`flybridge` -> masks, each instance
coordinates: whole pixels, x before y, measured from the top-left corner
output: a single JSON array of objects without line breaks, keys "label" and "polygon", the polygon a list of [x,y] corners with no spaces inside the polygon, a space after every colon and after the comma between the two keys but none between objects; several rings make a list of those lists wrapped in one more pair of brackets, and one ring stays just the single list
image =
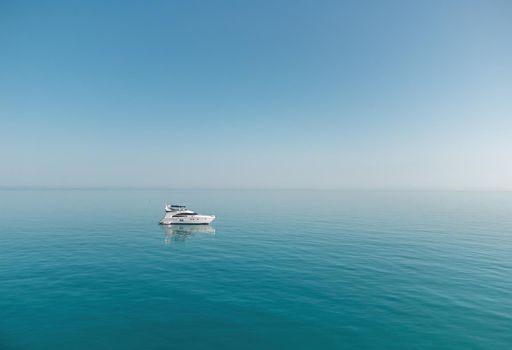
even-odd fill
[{"label": "flybridge", "polygon": [[166,204],[165,206],[165,210],[168,211],[184,211],[188,210],[186,206],[184,205],[172,205]]}]

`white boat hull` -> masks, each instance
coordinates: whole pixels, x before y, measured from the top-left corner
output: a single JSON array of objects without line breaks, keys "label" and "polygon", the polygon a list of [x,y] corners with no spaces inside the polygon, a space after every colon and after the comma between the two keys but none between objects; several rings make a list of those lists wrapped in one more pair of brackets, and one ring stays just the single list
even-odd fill
[{"label": "white boat hull", "polygon": [[178,217],[167,215],[160,221],[160,224],[165,225],[171,225],[175,224],[186,225],[207,225],[211,223],[211,222],[215,220],[215,215],[197,215],[186,217]]}]

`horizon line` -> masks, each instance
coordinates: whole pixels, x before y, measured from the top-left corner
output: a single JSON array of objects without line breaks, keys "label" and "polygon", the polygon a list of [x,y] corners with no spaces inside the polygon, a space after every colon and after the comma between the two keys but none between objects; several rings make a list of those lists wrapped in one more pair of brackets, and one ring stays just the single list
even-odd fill
[{"label": "horizon line", "polygon": [[326,188],[288,187],[196,187],[166,187],[124,186],[120,187],[114,186],[65,186],[61,187],[53,186],[0,186],[0,191],[40,191],[51,190],[70,191],[74,190],[87,191],[87,190],[94,191],[332,191],[355,192],[512,192],[512,189],[421,189],[405,188],[401,189],[397,188],[348,188],[332,187]]}]

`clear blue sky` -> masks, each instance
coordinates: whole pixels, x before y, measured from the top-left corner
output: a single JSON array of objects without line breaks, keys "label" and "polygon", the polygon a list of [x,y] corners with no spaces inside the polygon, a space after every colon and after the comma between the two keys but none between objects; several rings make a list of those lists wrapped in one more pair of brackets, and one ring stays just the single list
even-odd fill
[{"label": "clear blue sky", "polygon": [[512,1],[410,1],[241,1],[1,1],[0,11],[0,187],[73,187],[286,188],[512,190]]}]

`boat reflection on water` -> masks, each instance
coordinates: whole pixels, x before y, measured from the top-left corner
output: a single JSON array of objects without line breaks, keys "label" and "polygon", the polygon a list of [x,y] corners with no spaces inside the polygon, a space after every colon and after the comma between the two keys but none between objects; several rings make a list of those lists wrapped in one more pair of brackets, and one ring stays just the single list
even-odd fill
[{"label": "boat reflection on water", "polygon": [[173,242],[184,242],[188,237],[196,235],[215,235],[215,228],[209,225],[162,225],[165,235],[164,240],[165,244],[170,244]]}]

